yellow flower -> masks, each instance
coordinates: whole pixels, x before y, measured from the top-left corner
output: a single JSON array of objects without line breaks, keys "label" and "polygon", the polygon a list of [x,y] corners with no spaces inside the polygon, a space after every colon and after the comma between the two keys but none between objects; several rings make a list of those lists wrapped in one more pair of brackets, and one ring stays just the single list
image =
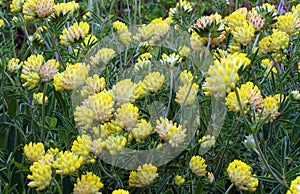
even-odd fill
[{"label": "yellow flower", "polygon": [[274,30],[273,31],[273,32],[271,36],[272,38],[272,42],[271,46],[272,50],[276,51],[280,50],[284,50],[287,46],[288,48],[289,42],[289,35],[285,32],[280,31],[276,29]]},{"label": "yellow flower", "polygon": [[62,152],[63,151],[59,152],[56,159],[53,164],[53,166],[56,170],[56,174],[61,174],[65,175],[68,174],[73,173],[78,169],[79,169],[82,163],[82,157],[78,155],[68,151]]},{"label": "yellow flower", "polygon": [[95,135],[102,138],[106,137],[106,136],[117,132],[117,133],[122,131],[123,129],[124,124],[120,121],[114,120],[110,120],[110,121],[105,123],[100,126],[100,130],[99,127],[97,130],[99,131],[96,131],[94,130]]},{"label": "yellow flower", "polygon": [[105,141],[105,146],[107,150],[108,150],[111,155],[115,155],[122,151],[122,149],[126,146],[127,140],[124,136],[120,135],[110,135]]},{"label": "yellow flower", "polygon": [[195,83],[191,84],[189,83],[180,87],[176,93],[176,97],[175,101],[182,106],[188,106],[192,105],[195,101],[199,87],[199,85]]},{"label": "yellow flower", "polygon": [[98,74],[94,74],[92,77],[88,77],[85,81],[86,85],[82,87],[81,96],[85,98],[91,95],[93,95],[100,92],[100,91],[104,90],[106,85],[105,78],[103,77],[100,78]]},{"label": "yellow flower", "polygon": [[232,30],[233,38],[236,41],[245,46],[247,46],[253,40],[254,36],[254,29],[252,24],[247,24],[249,23],[245,22],[240,26],[236,27]]},{"label": "yellow flower", "polygon": [[114,194],[129,194],[129,191],[121,189],[117,189],[119,190],[115,190],[111,193]]},{"label": "yellow flower", "polygon": [[232,90],[231,89],[235,88],[236,81],[238,81],[239,80],[238,71],[240,68],[243,68],[249,65],[251,61],[246,57],[246,54],[240,53],[233,53],[235,54],[230,54],[225,57],[227,58],[221,58],[219,62],[219,60],[215,60],[213,65],[210,66],[208,72],[207,71],[208,76],[206,79],[206,81],[203,86],[203,90],[204,90],[206,95],[210,95],[211,94],[215,96],[216,97],[221,97],[225,96],[226,92],[230,92]]},{"label": "yellow flower", "polygon": [[[262,117],[259,119],[263,120],[268,117],[269,117],[267,122],[271,122],[275,120],[278,115],[279,117],[280,113],[278,111],[279,107],[279,103],[277,99],[273,97],[268,96],[263,100],[262,107],[263,108]],[[258,115],[260,114],[259,112]]]},{"label": "yellow flower", "polygon": [[[35,93],[33,94],[33,98],[35,102],[36,103],[40,105],[44,104],[43,103],[43,93],[39,92],[41,93]],[[45,105],[48,101],[48,98],[49,97],[45,96]]]},{"label": "yellow flower", "polygon": [[40,80],[40,78],[38,73],[34,71],[28,71],[25,73],[26,74],[22,73],[21,78],[25,80],[25,82],[22,86],[26,87],[30,90],[34,88],[39,84]]},{"label": "yellow flower", "polygon": [[69,1],[71,2],[63,3],[59,3],[54,6],[54,12],[58,15],[62,14],[63,15],[67,15],[68,13],[68,17],[70,17],[74,16],[74,14],[78,9],[79,11],[79,3],[77,3],[74,1]]},{"label": "yellow flower", "polygon": [[131,131],[134,126],[138,123],[139,112],[138,114],[139,109],[137,107],[130,103],[126,103],[126,104],[121,105],[121,107],[116,110],[115,116],[116,120],[117,120],[123,123],[127,131]]},{"label": "yellow flower", "polygon": [[34,20],[36,17],[36,7],[35,7],[38,1],[39,0],[25,0],[25,2],[23,6],[23,12],[25,21],[26,20]]},{"label": "yellow flower", "polygon": [[257,178],[253,178],[251,174],[251,168],[245,163],[239,160],[234,160],[234,161],[230,163],[227,169],[227,172],[230,179],[240,190],[244,191],[248,191],[253,192],[255,191],[257,186],[258,186],[258,180]]},{"label": "yellow flower", "polygon": [[186,70],[185,70],[181,72],[179,78],[179,80],[181,85],[190,84],[192,82],[193,78],[193,76],[191,72]]},{"label": "yellow flower", "polygon": [[18,71],[21,67],[20,60],[16,58],[11,58],[13,59],[10,59],[7,65],[7,69],[11,72]]},{"label": "yellow flower", "polygon": [[205,46],[206,41],[205,40],[205,39],[200,37],[197,33],[193,31],[191,36],[190,39],[190,43],[191,47],[194,51],[198,51]]},{"label": "yellow flower", "polygon": [[89,157],[91,151],[92,141],[90,136],[86,135],[81,135],[83,136],[78,136],[76,140],[73,142],[71,150],[72,152],[77,154],[77,155],[82,157],[83,164],[86,163]]},{"label": "yellow flower", "polygon": [[197,175],[198,176],[205,176],[207,172],[206,169],[207,165],[205,163],[205,159],[200,156],[193,156],[190,161],[189,166],[189,167],[193,173]]},{"label": "yellow flower", "polygon": [[104,186],[102,182],[101,183],[101,178],[91,172],[89,172],[86,174],[81,176],[81,180],[80,178],[77,178],[77,183],[74,184],[74,187],[73,192],[76,194],[95,194],[99,193],[98,191]]},{"label": "yellow flower", "polygon": [[0,29],[5,23],[3,19],[2,19],[0,19]]},{"label": "yellow flower", "polygon": [[271,36],[267,36],[267,37],[262,38],[258,44],[259,44],[259,53],[264,54],[268,54],[272,49],[271,44],[272,46],[272,40]]},{"label": "yellow flower", "polygon": [[205,149],[209,149],[215,145],[216,140],[215,136],[207,135],[205,136],[202,137],[202,138],[197,141],[200,143],[201,143],[201,148]]},{"label": "yellow flower", "polygon": [[24,153],[27,159],[31,161],[32,162],[38,161],[44,154],[45,156],[45,153],[44,144],[40,142],[36,143],[34,143],[30,142],[30,143],[25,145],[24,148]]},{"label": "yellow flower", "polygon": [[181,57],[187,57],[191,52],[190,48],[186,47],[188,46],[182,45],[184,46],[180,46],[178,49],[178,52]]},{"label": "yellow flower", "polygon": [[28,183],[29,188],[30,187],[32,188],[37,186],[36,191],[40,191],[43,190],[50,185],[52,177],[52,171],[50,166],[38,162],[34,162],[33,165],[30,166],[30,170],[32,173],[32,175],[28,175],[27,178],[31,180],[33,180]]},{"label": "yellow flower", "polygon": [[48,16],[52,14],[54,10],[54,0],[38,0],[37,2],[36,0],[35,9],[36,14],[39,18],[43,18]]},{"label": "yellow flower", "polygon": [[165,80],[165,76],[160,74],[159,72],[155,72],[151,73],[148,73],[150,74],[146,75],[143,81],[145,88],[145,93],[149,94],[150,92],[154,93],[161,89],[164,81]]},{"label": "yellow flower", "polygon": [[300,26],[300,18],[299,18],[291,13],[292,12],[288,12],[283,15],[279,16],[276,25],[279,30],[285,32],[290,36],[297,36],[295,35],[299,34]]},{"label": "yellow flower", "polygon": [[143,165],[138,167],[137,171],[132,171],[130,172],[129,181],[129,186],[132,187],[145,187],[151,184],[156,177],[158,177],[157,168],[151,164],[145,164]]},{"label": "yellow flower", "polygon": [[102,153],[104,146],[105,148],[106,142],[102,141],[102,139],[100,138],[96,138],[98,139],[94,139],[92,143],[91,151],[96,155],[98,155]]},{"label": "yellow flower", "polygon": [[107,48],[103,48],[99,50],[94,56],[90,57],[91,64],[95,66],[104,66],[108,65],[111,61],[116,55],[116,53],[113,49]]},{"label": "yellow flower", "polygon": [[94,119],[94,113],[92,109],[86,106],[77,106],[74,113],[74,119],[78,127],[81,127],[83,133],[84,133],[88,130],[92,128]]},{"label": "yellow flower", "polygon": [[173,53],[169,55],[168,55],[164,53],[162,56],[161,63],[169,67],[172,67],[176,65],[182,61],[182,59],[178,54],[174,53]]},{"label": "yellow flower", "polygon": [[176,7],[174,8],[170,8],[169,11],[169,16],[170,18],[174,18],[176,15],[177,14],[181,13],[190,12],[192,11],[192,6],[189,2],[184,0],[180,0],[180,1],[176,3]]},{"label": "yellow flower", "polygon": [[39,73],[40,73],[41,77],[41,81],[43,82],[47,82],[51,81],[56,73],[58,73],[58,69],[60,65],[59,64],[55,59],[50,59],[52,60],[49,60],[41,66]]},{"label": "yellow flower", "polygon": [[277,69],[273,66],[273,62],[269,59],[265,59],[261,61],[261,65],[266,69],[266,73],[269,73],[270,70],[276,74],[277,73]]},{"label": "yellow flower", "polygon": [[184,184],[185,180],[182,176],[176,175],[174,179],[174,181],[177,186],[182,186],[180,185]]},{"label": "yellow flower", "polygon": [[36,72],[39,72],[41,67],[44,63],[44,57],[41,55],[31,55],[23,64],[22,69],[22,73],[27,73],[25,72],[30,71],[32,70]]},{"label": "yellow flower", "polygon": [[292,13],[299,18],[300,18],[300,4],[296,4],[298,5],[292,7]]},{"label": "yellow flower", "polygon": [[178,147],[179,145],[179,144],[183,143],[186,137],[186,134],[187,130],[182,128],[182,125],[178,125],[178,127],[176,123],[174,125],[170,125],[169,132],[168,130],[167,135],[168,143],[173,147]]},{"label": "yellow flower", "polygon": [[135,91],[135,84],[129,79],[125,79],[118,82],[112,87],[111,92],[113,96],[114,101],[116,102],[116,106],[121,106],[122,104],[131,103],[136,102],[134,101],[138,98],[138,94]]},{"label": "yellow flower", "polygon": [[296,179],[294,179],[291,183],[290,187],[286,194],[299,194],[300,192],[300,176],[297,176]]},{"label": "yellow flower", "polygon": [[235,28],[243,26],[245,22],[247,22],[246,18],[246,14],[245,14],[238,10],[235,11],[228,16],[223,19],[227,22],[228,28],[226,30],[230,32],[234,30]]},{"label": "yellow flower", "polygon": [[251,109],[258,110],[260,109],[263,101],[263,99],[261,95],[261,93],[258,87],[251,82],[247,82],[247,83],[241,85],[241,90],[247,92],[248,96],[248,101],[250,105]]},{"label": "yellow flower", "polygon": [[137,142],[139,142],[144,139],[145,139],[149,136],[152,131],[152,128],[151,123],[146,121],[147,120],[141,119],[139,123],[133,128],[131,132],[132,132],[133,136]]},{"label": "yellow flower", "polygon": [[119,36],[119,39],[123,45],[128,46],[130,44],[131,38],[131,34],[128,30],[128,27],[123,23],[119,21],[117,21],[113,23],[113,27],[117,32]]},{"label": "yellow flower", "polygon": [[86,22],[80,22],[78,25],[78,22],[75,22],[74,24],[67,29],[65,28],[60,36],[60,43],[63,45],[67,46],[71,45],[71,44],[81,40],[84,41],[84,39],[87,35],[89,31],[90,27],[88,23]]},{"label": "yellow flower", "polygon": [[24,0],[13,0],[11,4],[10,3],[10,8],[12,13],[17,13],[21,11],[24,3]]},{"label": "yellow flower", "polygon": [[246,107],[248,103],[249,99],[249,94],[245,91],[238,88],[237,87],[237,91],[239,95],[241,106],[239,105],[238,98],[235,92],[230,92],[227,97],[226,99],[226,103],[225,103],[228,107],[230,111],[236,112],[240,112],[242,108],[244,111],[244,113],[247,113]]},{"label": "yellow flower", "polygon": [[53,85],[55,86],[55,90],[57,91],[62,90],[75,90],[79,88],[84,82],[88,74],[89,67],[82,63],[77,63],[73,65],[68,63],[65,71],[61,73],[57,73],[53,78],[54,80]]},{"label": "yellow flower", "polygon": [[151,60],[152,56],[150,53],[147,52],[142,54],[138,57],[138,60],[134,67],[137,72],[142,69],[144,69],[148,70],[151,64]]},{"label": "yellow flower", "polygon": [[92,110],[94,115],[92,119],[101,123],[103,123],[109,120],[113,116],[112,113],[114,111],[113,107],[114,103],[113,99],[112,94],[105,92],[107,91],[103,91],[101,92],[88,97],[83,103],[82,106],[76,108],[75,115],[75,119],[82,122],[85,120],[78,118],[85,118],[84,115],[87,115],[85,116],[91,115],[90,113],[79,116],[82,112],[83,114],[85,110],[89,112],[88,109]]}]

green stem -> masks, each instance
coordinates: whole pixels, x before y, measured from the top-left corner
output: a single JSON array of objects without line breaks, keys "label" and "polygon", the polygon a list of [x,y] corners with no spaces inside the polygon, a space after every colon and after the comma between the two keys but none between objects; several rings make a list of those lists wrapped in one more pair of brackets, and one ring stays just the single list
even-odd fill
[{"label": "green stem", "polygon": [[53,179],[52,179],[57,187],[59,194],[63,194],[62,190],[60,186],[54,177]]},{"label": "green stem", "polygon": [[109,178],[114,179],[114,177],[107,172],[103,166],[101,161],[99,158],[99,165],[101,169]]},{"label": "green stem", "polygon": [[228,194],[233,187],[234,186],[233,182],[227,190],[226,190],[225,194]]},{"label": "green stem", "polygon": [[258,139],[256,134],[253,134],[253,137],[255,141],[256,147],[261,158],[264,164],[271,174],[280,185],[287,189],[288,189],[288,187],[285,182],[278,177],[273,171],[267,161],[259,145]]}]

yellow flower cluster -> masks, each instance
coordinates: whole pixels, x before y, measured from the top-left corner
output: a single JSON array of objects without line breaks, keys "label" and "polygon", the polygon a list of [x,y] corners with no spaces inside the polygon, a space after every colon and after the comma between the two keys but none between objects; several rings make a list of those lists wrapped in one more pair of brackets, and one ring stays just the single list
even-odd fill
[{"label": "yellow flower cluster", "polygon": [[159,72],[154,72],[150,73],[145,77],[143,81],[145,89],[145,93],[148,94],[152,92],[153,93],[155,93],[162,88],[163,83],[165,79],[165,76],[160,74]]},{"label": "yellow flower cluster", "polygon": [[258,185],[258,180],[257,178],[253,178],[251,174],[251,168],[245,163],[239,160],[234,160],[234,161],[230,163],[227,169],[227,172],[230,179],[239,189],[243,191],[247,191],[254,192],[256,189]]},{"label": "yellow flower cluster", "polygon": [[247,22],[244,22],[241,26],[235,27],[233,31],[232,30],[233,38],[233,39],[244,46],[246,46],[250,43],[251,43],[254,37],[254,29],[252,24],[248,24]]},{"label": "yellow flower cluster", "polygon": [[290,12],[288,12],[278,17],[278,22],[275,24],[277,25],[276,27],[281,31],[285,32],[290,36],[295,36],[299,34],[300,26],[300,18],[296,15]]},{"label": "yellow flower cluster", "polygon": [[113,23],[113,28],[116,30],[119,37],[118,37],[120,41],[124,46],[128,46],[130,44],[131,40],[131,33],[129,31],[127,25],[119,21],[117,21]]},{"label": "yellow flower cluster", "polygon": [[58,153],[57,157],[53,163],[52,167],[56,169],[56,174],[61,174],[65,175],[68,174],[73,173],[78,169],[79,169],[82,164],[83,159],[81,158],[83,157],[79,156],[78,155],[68,151],[62,152],[64,151],[62,151]]},{"label": "yellow flower cluster", "polygon": [[126,145],[127,141],[126,137],[125,137],[121,135],[111,135],[105,140],[104,145],[105,143],[105,148],[108,150],[111,155],[115,155],[122,151],[122,150]]},{"label": "yellow flower cluster", "polygon": [[262,118],[261,116],[260,120],[264,120],[264,119],[268,118],[268,123],[269,121],[271,122],[275,120],[280,114],[278,111],[279,107],[279,103],[275,96],[274,97],[268,96],[263,100],[262,107],[263,107]]},{"label": "yellow flower cluster", "polygon": [[277,70],[273,65],[274,63],[269,59],[265,59],[261,61],[261,65],[266,69],[265,74],[269,73],[270,70],[276,74],[277,74]]},{"label": "yellow flower cluster", "polygon": [[182,186],[180,185],[184,184],[185,180],[182,176],[176,175],[174,179],[174,181],[177,186]]},{"label": "yellow flower cluster", "polygon": [[[239,112],[244,109],[244,113],[246,113],[253,110],[259,111],[261,107],[263,100],[261,93],[257,86],[255,85],[251,82],[247,82],[246,84],[242,84],[241,88],[237,88],[237,91],[240,99],[241,107],[240,106],[238,100],[238,98],[235,92],[230,92],[227,97],[226,100],[226,104],[229,108],[229,110],[235,112]],[[250,107],[247,106],[250,105]]]},{"label": "yellow flower cluster", "polygon": [[129,181],[129,186],[132,187],[144,187],[150,185],[157,176],[158,178],[157,168],[151,164],[145,164],[143,165],[138,167],[137,171],[132,171],[130,172]]},{"label": "yellow flower cluster", "polygon": [[79,88],[84,82],[87,77],[88,73],[89,67],[82,63],[77,63],[73,65],[68,63],[65,71],[60,73],[58,73],[53,77],[54,81],[53,85],[54,85],[56,91],[65,90],[75,90]]},{"label": "yellow flower cluster", "polygon": [[191,106],[195,102],[197,94],[199,87],[199,85],[195,83],[192,84],[190,83],[186,84],[183,84],[185,85],[179,87],[178,91],[176,93],[176,97],[175,101],[182,106]]},{"label": "yellow flower cluster", "polygon": [[78,194],[99,193],[98,191],[104,186],[102,182],[101,183],[101,178],[91,172],[89,172],[86,174],[81,176],[81,180],[80,178],[77,178],[77,183],[74,184],[74,187],[73,192],[76,194]]},{"label": "yellow flower cluster", "polygon": [[138,60],[134,67],[137,72],[142,69],[144,69],[148,70],[150,68],[152,55],[148,52],[141,54],[138,58]]},{"label": "yellow flower cluster", "polygon": [[89,31],[90,27],[88,23],[86,22],[79,22],[81,23],[75,22],[74,24],[67,29],[66,28],[62,31],[62,35],[60,35],[60,43],[63,45],[68,46],[79,41],[84,41],[84,39],[87,35]]},{"label": "yellow flower cluster", "polygon": [[24,153],[26,157],[26,158],[32,162],[38,161],[44,154],[45,156],[45,151],[44,144],[40,142],[36,143],[34,143],[30,142],[30,143],[25,145],[24,148]]},{"label": "yellow flower cluster", "polygon": [[[23,7],[23,12],[25,21],[26,20],[33,20],[37,17],[42,18],[46,17],[52,14],[53,13],[55,4],[54,5],[54,0],[25,0]],[[16,2],[16,1],[11,4],[11,9],[16,12],[18,12],[19,11],[22,4],[21,2]]]},{"label": "yellow flower cluster", "polygon": [[23,7],[24,1],[25,0],[13,0],[10,5],[10,9],[12,13],[17,13],[21,11]]},{"label": "yellow flower cluster", "polygon": [[81,96],[85,98],[89,96],[93,95],[100,92],[100,91],[104,90],[106,85],[105,78],[103,77],[100,78],[98,74],[94,74],[92,77],[88,77],[85,81],[85,83],[86,85],[82,87]]},{"label": "yellow flower cluster", "polygon": [[13,59],[10,59],[7,65],[7,67],[8,71],[13,72],[18,71],[21,67],[20,60],[16,58],[11,58]]},{"label": "yellow flower cluster", "polygon": [[205,176],[207,172],[206,169],[207,165],[205,163],[205,159],[200,156],[193,156],[190,161],[189,166],[189,167],[193,173],[197,175],[198,176]]},{"label": "yellow flower cluster", "polygon": [[213,95],[216,97],[221,97],[225,96],[226,92],[230,92],[232,90],[231,89],[235,88],[236,83],[239,79],[238,73],[237,73],[240,68],[244,68],[250,64],[250,60],[246,57],[246,54],[240,53],[236,53],[234,54],[230,54],[225,57],[227,58],[222,58],[219,60],[214,60],[214,65],[210,65],[208,72],[207,71],[208,77],[207,76],[206,81],[203,85],[203,90],[205,91],[205,95]]},{"label": "yellow flower cluster", "polygon": [[48,165],[43,164],[39,162],[34,162],[33,165],[30,166],[30,170],[32,173],[32,175],[28,175],[27,178],[31,180],[33,180],[28,183],[29,188],[30,187],[32,188],[37,186],[36,191],[40,191],[43,190],[50,185],[52,177],[52,171],[50,166]]},{"label": "yellow flower cluster", "polygon": [[118,121],[122,122],[124,127],[125,127],[127,131],[131,131],[134,126],[138,123],[139,112],[138,114],[139,109],[137,107],[130,103],[128,103],[126,104],[121,105],[121,107],[116,110],[115,117]]},{"label": "yellow flower cluster", "polygon": [[95,55],[90,57],[90,61],[93,66],[104,67],[109,64],[116,55],[116,53],[113,49],[107,48],[103,48],[99,50]]},{"label": "yellow flower cluster", "polygon": [[193,79],[193,76],[191,72],[186,70],[185,70],[181,72],[179,78],[180,84],[183,85],[191,83]]},{"label": "yellow flower cluster", "polygon": [[69,17],[75,16],[74,15],[77,10],[79,10],[79,3],[77,3],[74,1],[69,1],[71,2],[63,3],[59,3],[54,6],[54,13],[57,15],[62,15],[64,16],[68,14],[68,18]]},{"label": "yellow flower cluster", "polygon": [[139,142],[144,139],[145,139],[151,134],[152,130],[152,128],[151,123],[146,121],[147,120],[141,119],[139,123],[137,123],[135,127],[131,130],[133,136],[137,142]]},{"label": "yellow flower cluster", "polygon": [[241,11],[241,9],[239,9],[235,11],[228,16],[227,16],[224,18],[225,22],[228,27],[227,26],[226,31],[233,32],[231,31],[235,30],[235,28],[243,26],[246,22],[247,24],[246,15],[248,14],[244,12],[246,11]]},{"label": "yellow flower cluster", "polygon": [[202,137],[202,138],[197,141],[200,143],[201,143],[201,148],[205,149],[209,149],[215,145],[216,140],[215,136],[207,135],[205,136]]},{"label": "yellow flower cluster", "polygon": [[82,157],[82,164],[85,164],[87,161],[89,157],[91,151],[92,141],[90,136],[88,135],[81,135],[83,136],[78,136],[76,140],[73,142],[71,150],[72,152],[77,154],[77,155]]},{"label": "yellow flower cluster", "polygon": [[136,102],[134,101],[138,98],[138,94],[136,92],[136,84],[134,83],[129,79],[126,79],[122,80],[117,83],[112,87],[111,92],[113,94],[113,98],[116,103],[117,106],[121,106],[122,104],[131,103]]},{"label": "yellow flower cluster", "polygon": [[297,176],[296,179],[294,179],[291,183],[290,187],[286,194],[299,194],[300,192],[300,176]]},{"label": "yellow flower cluster", "polygon": [[173,123],[173,121],[170,121],[166,118],[162,118],[162,116],[159,120],[157,119],[156,123],[156,127],[155,131],[159,136],[159,138],[164,140],[169,143],[172,147],[178,147],[180,143],[184,142],[184,141],[186,137],[186,129],[183,129],[181,124]]},{"label": "yellow flower cluster", "polygon": [[168,67],[172,68],[173,67],[176,65],[178,65],[182,60],[182,59],[178,54],[174,53],[173,53],[169,55],[168,55],[164,53],[162,56],[161,63]]},{"label": "yellow flower cluster", "polygon": [[180,0],[180,1],[176,3],[176,7],[172,8],[169,9],[169,17],[173,19],[174,18],[175,18],[177,14],[188,12],[191,12],[192,10],[192,6],[190,2],[184,0]]},{"label": "yellow flower cluster", "polygon": [[[34,102],[39,105],[42,105],[43,103],[43,95],[44,97],[43,93],[39,92],[41,93],[34,93],[33,96]],[[45,105],[48,101],[48,98],[49,97],[45,96]]]},{"label": "yellow flower cluster", "polygon": [[249,13],[247,17],[247,19],[248,23],[253,25],[253,28],[257,31],[261,31],[265,25],[265,18],[264,18],[260,15],[256,13]]}]

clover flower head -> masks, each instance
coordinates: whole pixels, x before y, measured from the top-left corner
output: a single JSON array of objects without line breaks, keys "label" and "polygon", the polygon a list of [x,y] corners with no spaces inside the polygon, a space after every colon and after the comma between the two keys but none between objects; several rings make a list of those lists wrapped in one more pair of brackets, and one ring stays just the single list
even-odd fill
[{"label": "clover flower head", "polygon": [[263,99],[262,107],[263,109],[262,113],[262,117],[259,119],[263,120],[268,117],[269,117],[268,121],[266,122],[271,122],[275,120],[280,114],[278,111],[279,107],[279,103],[277,99],[273,97],[269,96],[267,96],[267,97]]},{"label": "clover flower head", "polygon": [[261,31],[263,28],[265,24],[265,19],[260,15],[256,13],[250,13],[247,17],[247,19],[248,23],[253,25],[253,28],[257,31]]},{"label": "clover flower head", "polygon": [[157,168],[151,164],[145,164],[143,165],[138,167],[137,171],[132,171],[130,172],[129,181],[129,186],[132,187],[145,187],[151,184],[156,177],[158,177]]},{"label": "clover flower head", "polygon": [[83,157],[79,156],[76,154],[69,151],[62,152],[62,151],[57,154],[57,157],[54,162],[52,166],[56,169],[56,174],[61,174],[65,175],[73,173],[78,169],[79,169],[82,164],[83,159],[81,158]]},{"label": "clover flower head", "polygon": [[32,188],[36,187],[36,191],[39,191],[43,190],[50,185],[52,177],[52,171],[50,166],[39,162],[35,162],[30,166],[30,170],[32,174],[27,176],[27,178],[31,180],[28,184],[28,186]]},{"label": "clover flower head", "polygon": [[99,50],[94,56],[90,57],[90,61],[92,65],[97,66],[105,66],[109,64],[116,55],[116,53],[113,49],[107,48],[103,48]]},{"label": "clover flower head", "polygon": [[86,174],[81,176],[81,178],[77,178],[77,183],[74,184],[74,187],[73,192],[76,194],[83,194],[93,193],[97,194],[99,193],[98,191],[104,186],[102,182],[101,183],[101,178],[91,172],[89,172]]},{"label": "clover flower head", "polygon": [[230,163],[227,169],[227,172],[230,179],[239,189],[243,191],[247,191],[254,192],[256,189],[258,185],[258,180],[257,178],[253,178],[251,174],[251,168],[245,163],[239,160],[234,160],[234,161]]},{"label": "clover flower head", "polygon": [[10,9],[12,13],[17,13],[21,11],[23,7],[24,1],[25,0],[13,0],[11,4],[10,5]]},{"label": "clover flower head", "polygon": [[100,78],[98,74],[94,74],[92,77],[88,77],[85,81],[86,85],[82,87],[81,96],[85,98],[91,95],[93,95],[100,92],[100,91],[104,90],[106,85],[105,78],[103,77]]},{"label": "clover flower head", "polygon": [[139,109],[137,107],[130,103],[126,103],[126,104],[121,105],[121,107],[116,110],[115,117],[117,120],[123,123],[125,128],[129,131],[133,130],[132,129],[138,122],[139,112],[138,114]]},{"label": "clover flower head", "polygon": [[89,66],[87,66],[83,63],[77,63],[73,65],[68,63],[65,71],[61,73],[57,73],[53,78],[54,80],[53,84],[55,88],[56,91],[63,90],[75,90],[82,86],[82,85],[86,79],[88,74]]},{"label": "clover flower head", "polygon": [[69,1],[71,2],[63,3],[59,3],[54,6],[54,13],[58,15],[64,15],[62,16],[68,15],[68,17],[70,17],[74,16],[75,12],[80,8],[79,3],[77,3],[74,1]]},{"label": "clover flower head", "polygon": [[19,59],[15,58],[11,58],[13,59],[10,59],[7,65],[7,67],[8,71],[13,72],[17,71],[21,68],[21,64]]},{"label": "clover flower head", "polygon": [[117,83],[112,87],[111,92],[113,96],[114,101],[115,101],[117,106],[121,106],[122,104],[131,103],[136,102],[134,101],[138,98],[138,94],[135,91],[135,84],[129,79],[125,79],[123,80],[122,80]]},{"label": "clover flower head", "polygon": [[169,131],[167,133],[167,140],[169,144],[173,147],[177,147],[182,143],[183,143],[186,137],[186,134],[187,130],[185,129],[183,129],[182,125],[178,125],[178,127],[176,123],[175,124],[170,126]]},{"label": "clover flower head", "polygon": [[56,73],[58,73],[59,63],[54,59],[50,59],[52,60],[49,60],[41,66],[39,73],[40,73],[41,77],[41,81],[43,82],[47,82],[51,81]]},{"label": "clover flower head", "polygon": [[52,14],[54,10],[54,0],[38,0],[37,2],[36,0],[35,9],[36,15],[40,18],[44,18]]},{"label": "clover flower head", "polygon": [[34,143],[30,142],[30,143],[25,145],[24,148],[24,153],[26,157],[26,158],[32,162],[38,161],[44,154],[45,156],[45,151],[44,144],[40,142],[36,143]]},{"label": "clover flower head", "polygon": [[184,184],[185,180],[182,176],[178,175],[176,175],[174,179],[174,181],[177,186],[182,186],[180,185]]},{"label": "clover flower head", "polygon": [[152,72],[145,76],[144,80],[143,81],[145,88],[147,94],[151,93],[155,93],[162,88],[163,83],[166,77],[158,72]]},{"label": "clover flower head", "polygon": [[125,137],[121,135],[110,135],[105,141],[105,147],[109,152],[111,156],[112,154],[112,156],[117,154],[123,150],[123,149],[126,145],[127,141],[126,137]]},{"label": "clover flower head", "polygon": [[205,176],[207,172],[206,169],[207,165],[205,163],[205,159],[200,156],[193,156],[190,161],[189,166],[189,167],[193,173],[197,175],[198,176]]},{"label": "clover flower head", "polygon": [[90,136],[88,135],[81,135],[83,136],[78,136],[76,140],[73,142],[71,150],[72,152],[77,154],[77,155],[82,157],[83,164],[86,163],[89,157],[91,151],[92,141]]},{"label": "clover flower head", "polygon": [[133,128],[131,132],[132,132],[133,136],[137,142],[139,142],[144,139],[145,139],[151,134],[152,130],[152,128],[151,123],[146,121],[147,120],[141,119],[139,123],[138,122],[134,128]]},{"label": "clover flower head", "polygon": [[191,72],[186,70],[185,70],[181,72],[179,78],[179,80],[181,85],[190,84],[192,82],[193,78],[193,76]]},{"label": "clover flower head", "polygon": [[286,32],[289,36],[297,36],[295,35],[299,34],[300,26],[300,18],[290,12],[288,12],[284,14],[285,15],[278,16],[278,22],[276,23],[277,27],[280,31]]},{"label": "clover flower head", "polygon": [[195,83],[191,84],[189,83],[179,87],[178,91],[176,93],[176,97],[175,101],[182,106],[190,106],[195,102],[197,94],[199,87],[199,85]]},{"label": "clover flower head", "polygon": [[88,23],[87,22],[83,22],[81,21],[80,23],[76,22],[71,26],[67,29],[66,27],[63,31],[61,36],[60,34],[60,43],[63,45],[68,46],[72,44],[81,40],[83,41],[84,39],[87,35],[89,31],[90,27]]},{"label": "clover flower head", "polygon": [[245,22],[247,22],[246,18],[246,14],[243,13],[237,10],[235,11],[228,16],[224,18],[225,21],[227,25],[228,26],[227,31],[231,32],[232,31],[236,28],[244,25]]},{"label": "clover flower head", "polygon": [[129,194],[129,191],[121,189],[117,189],[119,190],[115,190],[111,193],[114,194]]},{"label": "clover flower head", "polygon": [[236,27],[232,30],[233,38],[236,41],[245,46],[246,46],[250,43],[251,43],[254,37],[254,29],[252,24],[247,24],[249,23],[245,22],[240,26]]},{"label": "clover flower head", "polygon": [[191,12],[192,10],[192,6],[190,2],[184,0],[180,0],[180,1],[176,3],[176,7],[172,8],[170,8],[169,12],[169,16],[170,18],[174,18],[176,15],[177,14],[181,12],[179,11],[186,12]]},{"label": "clover flower head", "polygon": [[215,145],[216,140],[215,136],[207,135],[204,136],[200,139],[197,141],[201,144],[201,148],[205,149],[209,149]]}]

